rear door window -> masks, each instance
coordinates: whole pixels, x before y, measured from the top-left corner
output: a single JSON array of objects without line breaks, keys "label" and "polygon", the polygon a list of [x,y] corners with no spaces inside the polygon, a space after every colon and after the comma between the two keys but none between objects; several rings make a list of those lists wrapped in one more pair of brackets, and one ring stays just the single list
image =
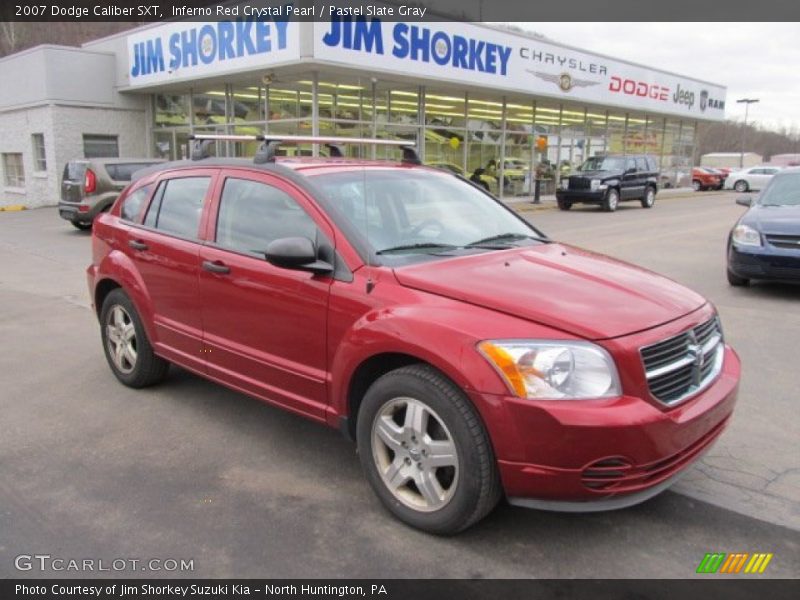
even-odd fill
[{"label": "rear door window", "polygon": [[636,160],[636,164],[637,170],[641,172],[645,172],[649,170],[647,163],[647,162],[644,157],[637,157]]},{"label": "rear door window", "polygon": [[183,237],[197,238],[204,200],[211,180],[209,176],[170,179],[162,182],[148,210],[144,224],[165,232]]}]

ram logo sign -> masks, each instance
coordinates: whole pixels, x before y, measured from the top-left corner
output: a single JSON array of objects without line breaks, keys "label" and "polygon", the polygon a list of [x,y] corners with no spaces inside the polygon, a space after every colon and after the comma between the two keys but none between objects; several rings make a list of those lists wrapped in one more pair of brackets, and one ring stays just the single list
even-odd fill
[{"label": "ram logo sign", "polygon": [[764,573],[768,565],[773,557],[773,553],[706,553],[700,564],[697,568],[696,573],[703,574],[760,574]]}]

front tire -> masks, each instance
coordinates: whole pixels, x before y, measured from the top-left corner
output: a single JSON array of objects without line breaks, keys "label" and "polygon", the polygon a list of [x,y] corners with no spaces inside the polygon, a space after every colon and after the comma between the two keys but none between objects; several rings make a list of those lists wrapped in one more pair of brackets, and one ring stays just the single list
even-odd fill
[{"label": "front tire", "polygon": [[641,199],[641,203],[642,207],[647,209],[652,208],[655,202],[655,198],[656,194],[655,190],[652,186],[648,186],[645,192],[645,196]]},{"label": "front tire", "polygon": [[563,211],[567,211],[571,209],[572,205],[572,203],[568,201],[564,200],[557,200],[558,208]]},{"label": "front tire", "polygon": [[734,183],[733,189],[739,193],[743,193],[749,191],[749,185],[747,181],[743,180],[739,180]]},{"label": "front tire", "polygon": [[77,221],[70,221],[70,222],[75,228],[79,230],[84,231],[88,230],[92,228],[92,223],[81,222]]},{"label": "front tire", "polygon": [[730,285],[736,287],[740,287],[749,285],[750,280],[746,278],[741,277],[735,274],[728,268],[727,271],[727,279]]},{"label": "front tire", "polygon": [[700,191],[702,191],[703,187],[700,181],[698,180],[693,180],[692,183],[692,188],[695,192]]},{"label": "front tire", "polygon": [[613,212],[617,209],[619,202],[619,192],[614,188],[612,188],[607,191],[606,197],[603,203],[603,209],[607,212]]},{"label": "front tire", "polygon": [[385,507],[399,519],[412,527],[436,534],[447,535],[458,533],[484,517],[494,508],[501,495],[501,488],[491,444],[478,414],[461,390],[437,371],[427,365],[417,364],[391,371],[375,381],[366,393],[358,413],[357,440],[360,459],[369,483]]},{"label": "front tire", "polygon": [[119,381],[132,388],[140,388],[156,384],[166,376],[169,366],[168,362],[154,354],[139,315],[133,303],[125,292],[119,288],[110,292],[103,302],[100,318],[101,326],[101,335],[105,356],[112,371]]}]

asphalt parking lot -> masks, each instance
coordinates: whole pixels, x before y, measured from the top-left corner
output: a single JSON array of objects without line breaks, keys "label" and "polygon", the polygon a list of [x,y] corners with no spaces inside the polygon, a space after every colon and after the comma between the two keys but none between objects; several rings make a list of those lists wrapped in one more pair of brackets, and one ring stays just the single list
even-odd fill
[{"label": "asphalt parking lot", "polygon": [[[90,236],[59,219],[54,208],[0,214],[0,422],[0,577],[85,576],[93,573],[17,571],[13,560],[20,554],[45,554],[70,559],[193,559],[192,577],[691,577],[706,552],[774,552],[765,577],[797,577],[800,572],[800,468],[797,349],[800,336],[800,286],[758,284],[741,290],[728,287],[724,274],[724,245],[728,229],[743,210],[729,193],[707,193],[660,199],[651,211],[629,203],[612,214],[578,206],[569,212],[519,209],[550,236],[642,265],[672,277],[709,297],[720,310],[727,338],[742,356],[744,372],[735,420],[718,444],[670,491],[640,506],[616,512],[584,515],[544,513],[501,505],[490,517],[456,538],[437,538],[406,528],[385,513],[363,479],[353,446],[337,433],[175,369],[164,384],[141,392],[124,388],[114,379],[102,355],[97,322],[89,307],[84,271],[90,259]],[[180,572],[145,572],[127,569],[118,576],[181,576]]]}]

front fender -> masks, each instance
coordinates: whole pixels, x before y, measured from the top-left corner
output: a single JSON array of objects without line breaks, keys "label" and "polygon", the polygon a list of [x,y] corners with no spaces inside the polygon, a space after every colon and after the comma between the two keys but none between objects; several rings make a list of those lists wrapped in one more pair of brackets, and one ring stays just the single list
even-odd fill
[{"label": "front fender", "polygon": [[475,346],[478,341],[487,338],[470,326],[480,322],[480,317],[476,316],[476,307],[454,303],[449,307],[442,303],[437,306],[421,305],[385,307],[371,311],[359,318],[345,334],[336,347],[332,357],[330,410],[328,418],[330,424],[336,425],[342,416],[354,420],[358,415],[349,415],[349,391],[355,372],[364,362],[378,355],[390,353],[407,355],[436,368],[466,393],[481,418],[496,446],[494,450],[503,455],[507,454],[504,440],[510,441],[516,434],[502,398],[508,394],[508,389],[488,362],[480,355]]}]

